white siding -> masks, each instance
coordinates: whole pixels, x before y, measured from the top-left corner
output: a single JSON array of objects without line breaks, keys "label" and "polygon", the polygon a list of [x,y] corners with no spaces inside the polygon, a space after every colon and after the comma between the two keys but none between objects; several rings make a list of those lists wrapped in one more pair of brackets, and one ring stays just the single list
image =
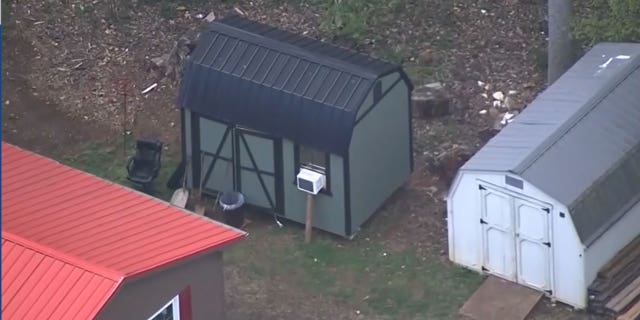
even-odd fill
[{"label": "white siding", "polygon": [[640,203],[638,203],[611,227],[585,251],[585,278],[587,285],[590,285],[596,277],[598,271],[622,249],[640,234]]},{"label": "white siding", "polygon": [[[549,204],[552,208],[551,230],[552,258],[552,274],[553,298],[579,308],[586,308],[586,287],[584,279],[584,270],[582,254],[583,247],[573,226],[570,215],[564,206],[548,196],[525,181],[522,189],[515,188],[505,184],[505,173],[469,172],[461,171],[452,188],[448,200],[449,257],[452,261],[481,273],[482,261],[482,227],[480,223],[481,213],[480,195],[478,185],[480,181],[504,190]],[[560,212],[565,213],[565,218],[560,218]]]}]

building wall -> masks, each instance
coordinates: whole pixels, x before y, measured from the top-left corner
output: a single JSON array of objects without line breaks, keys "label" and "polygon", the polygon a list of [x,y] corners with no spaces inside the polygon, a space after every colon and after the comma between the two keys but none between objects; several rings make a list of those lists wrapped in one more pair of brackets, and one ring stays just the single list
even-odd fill
[{"label": "building wall", "polygon": [[635,238],[640,235],[640,202],[638,202],[601,236],[585,250],[585,276],[586,284],[590,285],[596,277],[599,270],[608,262],[623,248]]},{"label": "building wall", "polygon": [[[586,308],[586,286],[584,272],[584,266],[583,247],[571,220],[571,216],[564,205],[556,201],[525,181],[522,190],[505,184],[505,175],[500,173],[470,172],[461,171],[455,181],[450,191],[447,203],[448,213],[449,256],[452,261],[475,271],[482,272],[483,259],[482,254],[482,226],[479,222],[481,218],[481,198],[477,185],[482,182],[497,188],[506,190],[511,193],[534,199],[547,204],[551,206],[551,230],[550,235],[552,263],[551,274],[553,297],[558,300],[579,308]],[[560,218],[560,213],[564,213],[564,218]]]},{"label": "building wall", "polygon": [[[344,179],[343,162],[343,157],[332,154],[330,158],[330,171],[331,194],[321,193],[314,197],[314,226],[321,229],[340,235],[345,235]],[[297,189],[295,182],[296,175],[295,168],[294,143],[287,139],[282,139],[284,213],[286,218],[301,223],[305,223],[306,207],[306,193]],[[221,123],[200,117],[200,142],[201,150],[211,153],[215,152],[227,126]],[[233,167],[226,161],[218,159],[211,175],[204,188],[212,190],[229,190],[233,188]],[[247,203],[264,206],[264,199],[256,199],[252,201],[251,195],[264,197],[264,193],[258,181],[251,181],[246,179],[257,180],[255,174],[244,175],[242,187]],[[185,121],[187,157],[191,159],[191,140],[190,129],[191,119],[189,111],[185,109]],[[268,152],[259,152],[264,146],[256,145],[249,136],[248,142],[256,160]],[[232,151],[230,136],[221,149],[221,156],[231,159]],[[204,161],[203,170],[209,167],[212,157],[205,157]],[[201,161],[198,157],[192,161]],[[198,188],[198,186],[188,185],[193,188]],[[252,165],[245,162],[244,166]],[[192,181],[190,175],[187,181]],[[264,182],[271,183],[272,179]],[[268,163],[273,163],[268,158]],[[249,161],[243,158],[243,162]]]},{"label": "building wall", "polygon": [[[320,193],[314,197],[314,205],[313,226],[336,234],[345,236],[344,222],[345,220],[344,193],[344,183],[343,158],[332,153],[330,156],[330,188],[331,194]],[[304,224],[306,215],[306,193],[297,189],[295,182],[296,177],[294,157],[294,142],[283,138],[283,162],[285,210],[285,217]]]},{"label": "building wall", "polygon": [[114,296],[96,318],[100,320],[147,319],[160,309],[186,287],[190,287],[190,294],[193,320],[217,320],[224,319],[224,295],[222,251],[197,257],[184,262],[141,277],[125,283],[118,289]]},{"label": "building wall", "polygon": [[[409,123],[409,103],[408,89],[405,82],[400,80],[354,128],[349,153],[350,193],[352,223],[353,233],[357,232],[358,228],[374,213],[393,192],[401,186],[411,173],[411,141]],[[381,79],[383,94],[399,76],[397,72]],[[361,107],[360,112],[361,117],[369,106],[365,104]]]}]

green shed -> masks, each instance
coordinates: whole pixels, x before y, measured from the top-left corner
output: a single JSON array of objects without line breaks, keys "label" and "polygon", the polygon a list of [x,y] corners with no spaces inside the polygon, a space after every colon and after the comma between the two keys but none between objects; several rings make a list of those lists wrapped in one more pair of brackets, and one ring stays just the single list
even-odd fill
[{"label": "green shed", "polygon": [[182,115],[183,157],[186,164],[187,186],[192,189],[202,189],[204,194],[215,195],[221,191],[235,190],[243,194],[247,203],[289,220],[304,223],[306,193],[298,189],[296,178],[302,167],[325,175],[325,186],[314,198],[314,227],[349,238],[353,237],[360,227],[409,176],[413,167],[410,95],[412,85],[400,65],[383,61],[349,50],[262,24],[237,16],[230,16],[213,22],[200,34],[196,47],[187,60],[178,100]]}]

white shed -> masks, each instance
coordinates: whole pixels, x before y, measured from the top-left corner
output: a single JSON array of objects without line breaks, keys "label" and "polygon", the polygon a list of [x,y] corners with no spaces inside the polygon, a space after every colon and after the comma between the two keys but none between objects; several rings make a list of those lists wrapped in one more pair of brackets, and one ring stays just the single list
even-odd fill
[{"label": "white shed", "polygon": [[581,308],[587,307],[587,289],[603,265],[640,233],[640,44],[622,43],[601,43],[593,48],[557,81],[537,97],[528,107],[469,160],[458,172],[448,196],[449,258],[456,263],[480,272],[492,274],[544,292],[553,299]]}]

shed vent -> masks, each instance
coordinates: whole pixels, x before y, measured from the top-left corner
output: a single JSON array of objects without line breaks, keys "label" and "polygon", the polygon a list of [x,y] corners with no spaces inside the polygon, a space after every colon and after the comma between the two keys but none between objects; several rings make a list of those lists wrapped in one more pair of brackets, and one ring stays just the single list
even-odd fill
[{"label": "shed vent", "polygon": [[514,178],[510,176],[505,176],[505,182],[507,185],[521,189],[523,189],[523,181],[519,179]]}]

